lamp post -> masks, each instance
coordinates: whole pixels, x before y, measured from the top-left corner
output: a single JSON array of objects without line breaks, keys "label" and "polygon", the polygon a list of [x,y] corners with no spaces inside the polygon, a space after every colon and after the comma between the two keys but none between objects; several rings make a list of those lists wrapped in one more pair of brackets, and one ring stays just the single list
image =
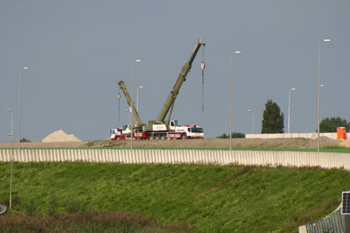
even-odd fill
[{"label": "lamp post", "polygon": [[11,165],[11,170],[10,187],[10,194],[9,207],[11,210],[12,206],[12,185],[13,169],[13,113],[11,109],[8,109],[6,110],[11,112],[11,134],[8,134],[8,136],[11,136],[11,159],[10,157]]},{"label": "lamp post", "polygon": [[139,86],[137,89],[137,112],[138,110],[138,95],[139,89],[142,89],[143,87],[144,86]]},{"label": "lamp post", "polygon": [[[136,60],[132,61],[132,74],[131,89],[131,104],[133,104],[133,66],[134,62],[141,62],[141,60]],[[133,120],[133,115],[132,108],[130,112],[131,114],[131,145],[130,149],[132,150],[133,142],[133,122],[132,124]]]},{"label": "lamp post", "polygon": [[318,113],[317,120],[318,124],[317,137],[317,152],[319,152],[320,142],[320,126],[319,128],[320,122],[320,90],[320,48],[321,42],[328,42],[331,40],[329,39],[326,39],[319,41],[319,45],[318,62]]},{"label": "lamp post", "polygon": [[291,88],[289,91],[289,99],[288,114],[288,135],[290,132],[290,105],[291,91],[295,91],[296,89],[295,88]]},{"label": "lamp post", "polygon": [[130,119],[130,115],[131,117],[130,110],[129,112],[126,108],[125,111],[125,112],[129,114],[128,115],[129,121],[128,121],[131,127]]},{"label": "lamp post", "polygon": [[248,110],[248,112],[252,112],[252,132],[254,135],[254,112],[252,110]]},{"label": "lamp post", "polygon": [[242,52],[240,51],[234,51],[236,52],[231,52],[230,55],[230,150],[232,150],[232,54],[239,54]]},{"label": "lamp post", "polygon": [[18,137],[18,155],[21,156],[20,143],[21,123],[21,72],[22,70],[26,70],[29,68],[27,67],[24,67],[20,68],[19,87],[19,120]]}]

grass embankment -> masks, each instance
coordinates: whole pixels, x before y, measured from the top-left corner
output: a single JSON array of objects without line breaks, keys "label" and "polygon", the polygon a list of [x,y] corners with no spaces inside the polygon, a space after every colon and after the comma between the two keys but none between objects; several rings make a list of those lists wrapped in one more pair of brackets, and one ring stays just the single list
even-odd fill
[{"label": "grass embankment", "polygon": [[[232,166],[168,165],[106,164],[91,163],[14,163],[13,195],[14,199],[13,209],[28,215],[38,212],[43,215],[55,215],[68,212],[97,210],[102,211],[109,210],[114,211],[133,212],[151,218],[156,218],[156,222],[164,224],[179,223],[186,219],[189,224],[195,226],[196,232],[298,232],[298,226],[323,217],[335,209],[340,202],[341,191],[350,190],[350,172],[338,169],[326,170],[318,168],[275,168]],[[0,201],[8,202],[10,179],[10,163],[0,163]]]}]

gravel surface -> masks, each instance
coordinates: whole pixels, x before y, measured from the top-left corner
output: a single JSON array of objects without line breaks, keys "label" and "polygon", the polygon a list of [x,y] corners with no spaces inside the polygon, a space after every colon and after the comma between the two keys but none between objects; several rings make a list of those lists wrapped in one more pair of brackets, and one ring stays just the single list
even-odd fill
[{"label": "gravel surface", "polygon": [[[161,141],[137,140],[133,140],[133,148],[230,148],[230,143],[229,139],[193,139],[191,140],[167,140]],[[317,140],[315,139],[296,138],[292,139],[251,139],[240,138],[236,139],[232,139],[232,148],[274,148],[278,149],[289,148],[317,148]],[[130,148],[130,140],[122,141],[115,141],[106,140],[102,141],[83,141],[61,142],[31,142],[21,143],[21,148]],[[325,137],[320,137],[320,147],[342,146],[350,148],[350,140],[336,140]],[[0,148],[11,148],[11,143],[0,143]],[[14,148],[18,148],[18,143],[13,143]]]}]

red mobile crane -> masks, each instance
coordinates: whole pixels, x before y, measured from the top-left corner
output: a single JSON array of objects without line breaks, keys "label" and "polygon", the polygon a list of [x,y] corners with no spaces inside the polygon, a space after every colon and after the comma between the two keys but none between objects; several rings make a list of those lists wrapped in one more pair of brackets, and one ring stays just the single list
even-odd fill
[{"label": "red mobile crane", "polygon": [[[199,49],[202,45],[205,46],[205,42],[199,39],[188,61],[183,66],[178,78],[165,103],[159,115],[156,120],[151,121],[150,120],[146,126],[142,121],[134,105],[132,102],[125,85],[123,81],[121,81],[118,83],[124,94],[127,100],[129,106],[131,107],[137,122],[137,126],[133,128],[133,136],[135,139],[140,138],[147,139],[184,138],[204,138],[203,128],[201,126],[193,125],[179,126],[179,122],[176,120],[170,120],[176,98],[183,83],[186,79],[186,77],[192,66],[192,63]],[[127,137],[123,136],[123,131],[120,129],[112,129],[110,140],[123,139],[127,139]],[[168,118],[166,121],[164,120],[168,114]]]}]

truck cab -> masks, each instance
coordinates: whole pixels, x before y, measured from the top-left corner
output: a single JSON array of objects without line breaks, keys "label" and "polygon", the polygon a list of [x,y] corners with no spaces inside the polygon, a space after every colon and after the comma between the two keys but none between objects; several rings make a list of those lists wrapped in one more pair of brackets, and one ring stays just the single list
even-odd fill
[{"label": "truck cab", "polygon": [[122,128],[118,128],[112,129],[110,131],[110,140],[120,140],[120,139],[124,140],[131,137],[131,126],[130,124],[126,124],[125,126],[124,124]]},{"label": "truck cab", "polygon": [[178,120],[171,120],[169,123],[170,130],[178,134],[181,134],[181,138],[183,139],[192,138],[203,139],[204,137],[203,127],[202,126],[194,125],[187,125],[181,126]]}]

